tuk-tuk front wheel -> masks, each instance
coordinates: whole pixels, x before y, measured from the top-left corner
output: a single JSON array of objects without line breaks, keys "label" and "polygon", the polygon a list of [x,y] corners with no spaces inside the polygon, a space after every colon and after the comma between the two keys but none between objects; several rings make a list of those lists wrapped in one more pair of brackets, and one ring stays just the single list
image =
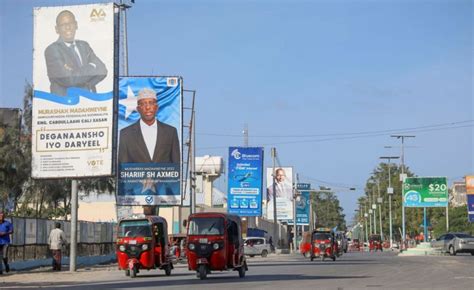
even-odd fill
[{"label": "tuk-tuk front wheel", "polygon": [[125,276],[130,276],[130,271],[131,270],[127,269],[125,271]]},{"label": "tuk-tuk front wheel", "polygon": [[207,275],[207,272],[206,265],[199,265],[198,268],[197,273],[198,271],[197,275],[198,273],[198,278],[202,280],[206,279]]},{"label": "tuk-tuk front wheel", "polygon": [[320,256],[320,260],[322,263],[325,259],[325,256],[323,255]]},{"label": "tuk-tuk front wheel", "polygon": [[332,260],[335,261],[336,261],[336,256],[334,256],[336,255],[332,256]]},{"label": "tuk-tuk front wheel", "polygon": [[314,261],[314,256],[311,256],[310,259],[312,261]]},{"label": "tuk-tuk front wheel", "polygon": [[172,267],[170,263],[168,263],[165,269],[165,272],[166,276],[170,276],[171,275]]},{"label": "tuk-tuk front wheel", "polygon": [[130,275],[131,278],[135,278],[137,275],[137,267],[133,267],[130,271],[129,269]]},{"label": "tuk-tuk front wheel", "polygon": [[242,264],[242,266],[238,268],[239,277],[242,278],[244,278],[246,273],[246,264]]}]

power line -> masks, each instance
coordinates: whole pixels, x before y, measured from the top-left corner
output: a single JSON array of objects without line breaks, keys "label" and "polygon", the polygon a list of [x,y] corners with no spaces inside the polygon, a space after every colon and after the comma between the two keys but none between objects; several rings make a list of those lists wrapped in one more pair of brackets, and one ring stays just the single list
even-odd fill
[{"label": "power line", "polygon": [[[455,125],[470,123],[474,122],[474,120],[463,120],[465,121],[460,121],[445,123],[435,124],[413,127],[404,128],[396,129],[391,129],[368,131],[340,133],[316,134],[296,135],[248,135],[254,138],[294,138],[317,137],[344,136],[349,135],[359,135],[376,134],[383,133],[402,132],[414,130],[442,127],[454,126]],[[208,133],[196,133],[203,136],[229,137],[237,137],[241,138],[243,136],[240,134],[230,134]]]},{"label": "power line", "polygon": [[[359,136],[351,136],[341,137],[329,138],[315,139],[301,140],[293,141],[275,142],[269,143],[259,144],[259,146],[269,146],[289,144],[312,143],[331,141],[344,140],[349,140],[367,138],[383,136],[388,135],[385,133],[370,134]],[[399,133],[419,133],[435,131],[463,128],[474,127],[474,123],[469,125],[456,126],[450,127],[438,128],[426,129],[414,130],[396,131]],[[202,147],[198,150],[211,149],[217,149],[226,148],[229,146],[215,146],[211,147]]]}]

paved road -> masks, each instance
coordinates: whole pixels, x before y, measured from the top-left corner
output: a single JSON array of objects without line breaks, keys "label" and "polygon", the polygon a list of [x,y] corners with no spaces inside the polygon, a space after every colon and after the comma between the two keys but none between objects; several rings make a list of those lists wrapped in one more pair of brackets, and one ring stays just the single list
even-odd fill
[{"label": "paved road", "polygon": [[56,273],[43,269],[0,276],[0,289],[36,289],[40,287],[44,289],[181,289],[217,289],[221,290],[244,289],[387,289],[473,289],[474,281],[474,257],[470,255],[465,255],[437,257],[399,257],[392,253],[384,252],[385,253],[348,253],[336,261],[312,262],[298,255],[272,255],[264,259],[259,257],[249,259],[249,271],[244,279],[238,278],[237,272],[220,272],[209,275],[207,280],[198,280],[193,272],[188,271],[186,265],[178,265],[169,277],[165,276],[163,271],[144,271],[135,279],[126,278],[123,272],[117,270],[115,265],[111,265],[80,269],[75,274],[67,271]]}]

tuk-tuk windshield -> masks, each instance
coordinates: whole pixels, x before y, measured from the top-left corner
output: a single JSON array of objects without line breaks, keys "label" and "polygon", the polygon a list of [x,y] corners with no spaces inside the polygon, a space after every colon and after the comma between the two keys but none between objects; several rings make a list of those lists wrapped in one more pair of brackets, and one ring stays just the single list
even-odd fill
[{"label": "tuk-tuk windshield", "polygon": [[135,221],[124,221],[120,222],[119,226],[118,237],[151,237],[152,235],[151,231],[151,227],[148,221],[146,220],[137,220]]},{"label": "tuk-tuk windshield", "polygon": [[313,236],[313,240],[327,240],[331,239],[331,235],[328,233],[314,233]]},{"label": "tuk-tuk windshield", "polygon": [[224,219],[219,217],[210,218],[206,217],[201,218],[194,218],[190,220],[189,225],[188,235],[224,235]]}]

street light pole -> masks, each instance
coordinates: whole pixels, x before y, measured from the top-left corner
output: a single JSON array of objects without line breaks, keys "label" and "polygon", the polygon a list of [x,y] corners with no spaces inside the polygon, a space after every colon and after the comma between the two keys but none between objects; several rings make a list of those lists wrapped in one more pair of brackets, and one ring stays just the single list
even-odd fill
[{"label": "street light pole", "polygon": [[390,248],[393,248],[393,236],[392,217],[392,210],[391,206],[393,191],[393,189],[391,185],[391,159],[397,159],[400,157],[396,156],[381,156],[380,159],[384,159],[388,160],[388,184],[387,193],[389,196],[389,223],[390,231],[389,229],[390,241]]},{"label": "street light pole", "polygon": [[[392,139],[393,138],[401,139],[401,144],[402,142],[401,149],[401,172],[402,170],[401,176],[402,188],[403,188],[404,178],[405,178],[404,167],[404,139],[407,138],[413,138],[416,136],[412,135],[391,135]],[[405,220],[405,209],[404,202],[403,189],[402,190],[402,239],[403,247],[405,244],[406,235]]]}]

